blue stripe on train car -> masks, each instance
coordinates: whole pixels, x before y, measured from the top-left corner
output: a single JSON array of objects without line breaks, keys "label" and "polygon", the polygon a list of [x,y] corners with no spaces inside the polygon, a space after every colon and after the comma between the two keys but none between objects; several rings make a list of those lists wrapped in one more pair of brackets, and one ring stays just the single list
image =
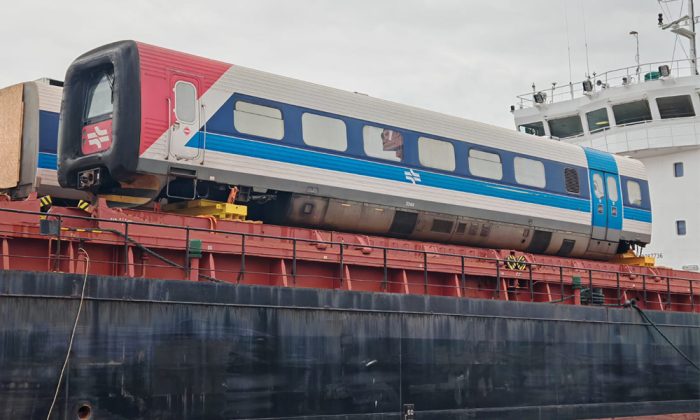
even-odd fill
[{"label": "blue stripe on train car", "polygon": [[[367,155],[363,147],[364,126],[380,127],[397,131],[403,135],[404,143],[402,166],[416,170],[423,170],[418,154],[418,140],[421,136],[452,143],[456,156],[466,156],[471,148],[500,155],[502,162],[502,179],[496,182],[500,185],[506,185],[518,188],[526,188],[531,191],[536,190],[559,195],[572,196],[570,192],[566,190],[565,169],[576,169],[581,185],[577,198],[590,199],[590,189],[588,185],[588,166],[577,166],[535,156],[513,152],[463,141],[459,141],[429,133],[415,131],[369,120],[364,120],[265,99],[237,93],[229,98],[207,121],[207,132],[227,136],[238,137],[280,145],[279,141],[238,132],[232,119],[236,102],[240,101],[275,108],[281,111],[284,118],[284,136],[281,143],[288,146],[320,151],[324,153],[356,158],[361,160],[383,163],[388,161]],[[304,113],[311,113],[341,120],[346,124],[348,139],[346,151],[323,150],[304,144],[302,136],[303,129],[301,121]],[[546,188],[523,187],[515,178],[514,161],[517,157],[539,160],[544,164],[548,179]],[[457,158],[455,162],[455,171],[447,171],[431,168],[430,171],[447,175],[475,179],[469,172],[467,160]]]},{"label": "blue stripe on train car", "polygon": [[[308,150],[233,137],[207,133],[206,140],[206,150],[239,155],[353,174],[400,182],[411,182],[406,173],[419,175],[420,181],[415,180],[422,185],[450,190],[548,206],[587,213],[590,213],[590,202],[586,199],[564,196],[538,191],[531,190],[455,176],[441,174],[422,170],[409,170],[404,167]],[[196,147],[202,144],[200,131],[187,143],[187,147]]]},{"label": "blue stripe on train car", "polygon": [[59,117],[58,113],[41,110],[39,112],[39,152],[57,154],[57,143],[58,133]]},{"label": "blue stripe on train car", "polygon": [[642,222],[651,223],[652,219],[652,215],[650,211],[636,208],[624,207],[624,218],[626,219],[638,221]]},{"label": "blue stripe on train car", "polygon": [[47,169],[57,170],[57,155],[54,153],[48,153],[40,152],[38,155],[38,168]]}]

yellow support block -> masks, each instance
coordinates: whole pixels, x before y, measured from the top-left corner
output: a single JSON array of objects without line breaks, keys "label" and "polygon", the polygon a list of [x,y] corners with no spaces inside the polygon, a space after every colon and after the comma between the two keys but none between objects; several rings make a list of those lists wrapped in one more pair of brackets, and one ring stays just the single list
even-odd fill
[{"label": "yellow support block", "polygon": [[172,203],[162,206],[163,211],[186,215],[199,216],[212,216],[220,219],[229,220],[244,220],[247,216],[247,206],[233,204],[202,199]]},{"label": "yellow support block", "polygon": [[609,262],[635,266],[650,267],[655,267],[655,258],[648,256],[639,256],[635,254],[633,250],[629,250],[623,254],[619,254],[613,259]]}]

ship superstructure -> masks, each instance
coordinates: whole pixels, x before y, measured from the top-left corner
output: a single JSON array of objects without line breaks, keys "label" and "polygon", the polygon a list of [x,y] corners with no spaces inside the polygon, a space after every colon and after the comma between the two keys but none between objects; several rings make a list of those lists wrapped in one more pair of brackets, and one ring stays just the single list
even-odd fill
[{"label": "ship superstructure", "polygon": [[[697,211],[700,201],[700,175],[698,168],[700,161],[700,81],[693,59],[668,62],[651,63],[623,68],[604,73],[577,83],[529,93],[518,96],[518,103],[513,110],[515,122],[519,131],[556,140],[637,158],[645,164],[648,174],[654,221],[651,244],[644,249],[644,254],[656,257],[658,264],[686,270],[698,270],[700,259],[696,244],[700,234],[700,215]],[[629,191],[631,201],[635,199],[634,191]]]}]

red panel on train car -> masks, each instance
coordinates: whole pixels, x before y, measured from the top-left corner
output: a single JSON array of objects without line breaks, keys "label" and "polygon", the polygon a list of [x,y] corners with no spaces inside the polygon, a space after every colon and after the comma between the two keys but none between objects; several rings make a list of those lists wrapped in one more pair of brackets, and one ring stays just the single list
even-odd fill
[{"label": "red panel on train car", "polygon": [[81,150],[84,156],[108,150],[111,146],[112,142],[112,121],[111,119],[88,125],[82,128],[82,133]]},{"label": "red panel on train car", "polygon": [[139,154],[143,154],[168,128],[168,99],[170,95],[169,74],[176,72],[196,76],[201,82],[199,96],[203,95],[231,66],[230,64],[170,50],[141,43],[137,43],[139,52],[141,87],[141,138]]}]

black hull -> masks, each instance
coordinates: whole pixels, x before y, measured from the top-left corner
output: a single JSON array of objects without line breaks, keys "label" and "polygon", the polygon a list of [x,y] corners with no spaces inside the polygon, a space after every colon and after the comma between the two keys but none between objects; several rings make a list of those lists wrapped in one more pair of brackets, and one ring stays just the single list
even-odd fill
[{"label": "black hull", "polygon": [[[87,293],[68,368],[52,418],[73,419],[79,406],[89,403],[94,418],[135,419],[247,419],[276,418],[399,419],[404,404],[415,404],[416,419],[503,418],[583,418],[700,412],[700,374],[643,321],[635,310],[421,296],[102,277],[88,277]],[[45,419],[52,400],[78,306],[82,276],[0,271],[0,418]],[[700,314],[648,312],[649,317],[693,360],[700,361]]]}]

